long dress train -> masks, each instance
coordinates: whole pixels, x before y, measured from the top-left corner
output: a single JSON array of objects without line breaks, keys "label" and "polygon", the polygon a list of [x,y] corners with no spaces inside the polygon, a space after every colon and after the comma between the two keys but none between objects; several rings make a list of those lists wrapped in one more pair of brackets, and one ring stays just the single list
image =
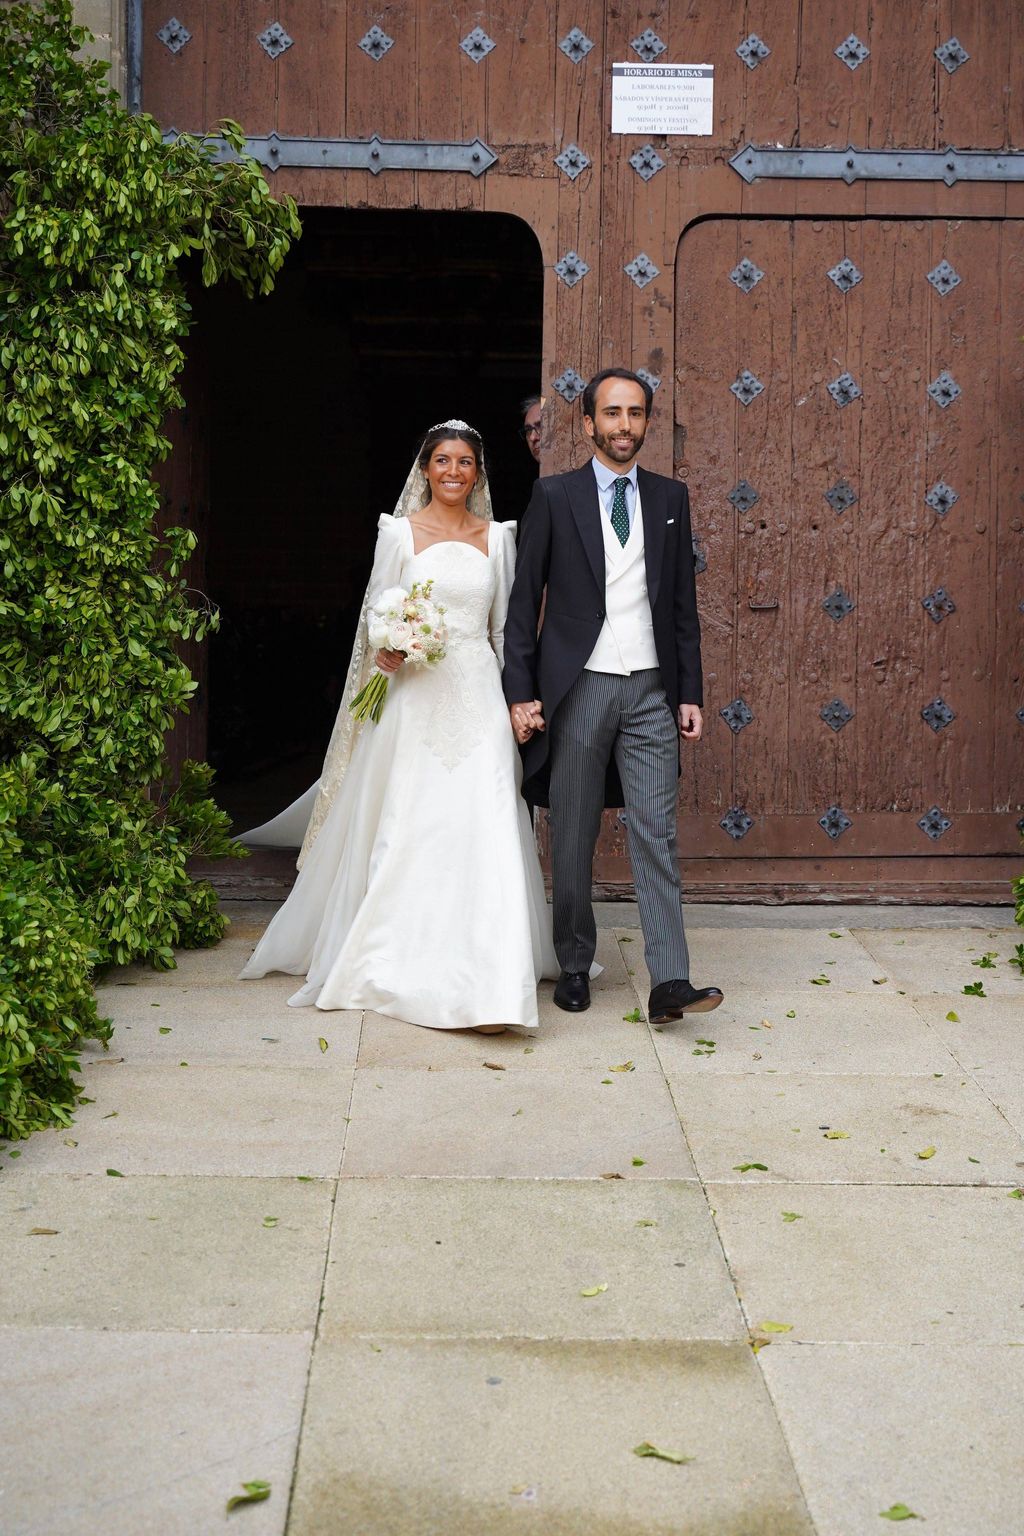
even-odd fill
[{"label": "long dress train", "polygon": [[[434,667],[405,665],[392,677],[381,721],[361,728],[344,781],[303,864],[295,886],[241,973],[244,978],[279,971],[307,977],[289,1003],[328,1009],[371,1009],[425,1027],[460,1028],[499,1023],[533,1030],[537,1024],[536,985],[541,976],[558,976],[546,900],[529,817],[520,793],[521,769],[501,688],[502,631],[515,558],[514,524],[488,524],[488,553],[467,543],[443,540],[415,553],[410,519],[381,516],[370,598],[389,587],[433,580],[433,599],[445,605],[449,642],[446,657]],[[312,802],[312,790],[278,820],[300,821]]]}]

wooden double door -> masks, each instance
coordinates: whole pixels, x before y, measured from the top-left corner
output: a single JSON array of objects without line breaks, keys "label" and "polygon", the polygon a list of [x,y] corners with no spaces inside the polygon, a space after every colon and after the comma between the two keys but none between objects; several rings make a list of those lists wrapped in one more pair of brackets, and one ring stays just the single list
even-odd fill
[{"label": "wooden double door", "polygon": [[[680,849],[692,885],[728,891],[869,893],[873,887],[898,897],[997,897],[1015,864],[1024,794],[1024,477],[1021,464],[1024,357],[1024,223],[1012,220],[730,218],[697,222],[680,240],[676,271],[675,473],[689,483],[695,516],[708,717],[705,741],[685,755],[680,797]],[[602,842],[602,875],[612,881],[622,858],[621,828],[611,827]]]}]

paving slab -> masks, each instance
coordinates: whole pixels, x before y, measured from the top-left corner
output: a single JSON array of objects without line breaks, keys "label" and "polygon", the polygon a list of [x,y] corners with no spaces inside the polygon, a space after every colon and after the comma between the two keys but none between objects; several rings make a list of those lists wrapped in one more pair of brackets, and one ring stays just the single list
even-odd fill
[{"label": "paving slab", "polygon": [[[650,1072],[528,1072],[492,1071],[482,1067],[433,1072],[392,1068],[357,1068],[342,1175],[592,1178],[615,1172],[624,1178],[671,1179],[696,1177],[667,1087],[660,1076]],[[646,1159],[643,1167],[632,1166],[634,1156]]]},{"label": "paving slab", "polygon": [[[694,1183],[536,1180],[354,1179],[342,1181],[338,1193],[324,1296],[322,1337],[347,1333],[516,1336],[538,1338],[746,1338],[746,1331],[703,1191]],[[598,1296],[584,1297],[581,1291],[605,1286]]]},{"label": "paving slab", "polygon": [[[313,1367],[288,1536],[316,1536],[349,1530],[368,1536],[501,1536],[530,1529],[552,1536],[799,1536],[811,1536],[811,1525],[754,1358],[746,1345],[711,1344],[328,1340],[319,1345]],[[632,1453],[644,1440],[695,1457],[691,1465],[674,1465]]]},{"label": "paving slab", "polygon": [[[939,932],[932,930],[857,930],[858,939],[896,983],[914,994],[948,993],[953,983],[955,990],[981,982],[987,995],[1016,998],[1024,1016],[1024,977],[1007,963],[1016,939],[999,929],[964,927]],[[993,951],[999,956],[991,968],[980,968],[972,962]],[[976,1000],[961,996],[964,1007]]]},{"label": "paving slab", "polygon": [[118,1179],[77,1174],[21,1172],[8,1169],[0,1186],[0,1222],[6,1235],[0,1277],[0,1327],[59,1325],[75,1328],[114,1328],[123,1330],[214,1329],[282,1332],[315,1329],[330,1224],[333,1183],[275,1179],[143,1176]]},{"label": "paving slab", "polygon": [[[1024,1137],[1024,1078],[1011,1067],[995,1071],[985,1071],[974,1073],[975,1079],[981,1089],[1020,1136]],[[1024,1170],[1024,1159],[1016,1164],[1017,1171]]]},{"label": "paving slab", "polygon": [[[296,989],[296,979],[275,976],[247,983],[217,983],[179,988],[141,984],[134,988],[102,987],[96,992],[100,1014],[112,1018],[115,1027],[108,1054],[121,1055],[129,1062],[162,1062],[175,1068],[182,1057],[194,1064],[297,1066],[320,1068],[354,1064],[358,1047],[361,1017],[360,1011],[321,1012],[315,1008],[288,1008],[287,999]],[[103,1052],[93,1045],[83,1054],[85,1061],[101,1057]],[[321,1037],[329,1038],[330,1052],[325,1054],[318,1043]]]},{"label": "paving slab", "polygon": [[978,998],[936,993],[916,996],[913,1000],[917,1014],[946,1045],[965,1070],[976,1072],[1006,1072],[1024,1078],[1024,997],[994,997]]},{"label": "paving slab", "polygon": [[[834,1074],[928,1074],[958,1070],[949,1048],[907,998],[899,998],[889,989],[873,989],[871,995],[832,993],[831,989],[816,989],[813,995],[730,987],[724,1002],[711,1014],[692,1014],[653,1031],[655,1050],[669,1073],[753,1073],[792,1072]],[[715,1040],[715,1053],[709,1057],[697,1043],[701,1039]]]},{"label": "paving slab", "polygon": [[[234,982],[255,947],[256,938],[235,937],[229,928],[228,936],[212,948],[193,950],[179,950],[175,952],[176,967],[168,971],[156,970],[144,964],[108,968],[99,978],[101,986],[130,987],[141,985],[177,987]],[[259,986],[259,981],[242,983],[246,986]],[[294,980],[293,991],[301,982]]]},{"label": "paving slab", "polygon": [[592,1008],[576,1015],[559,1009],[551,1002],[551,987],[541,997],[539,1030],[528,1035],[510,1030],[488,1038],[471,1032],[424,1029],[370,1011],[364,1015],[358,1058],[360,1067],[389,1066],[441,1070],[494,1060],[511,1070],[585,1069],[602,1073],[607,1065],[632,1058],[638,1071],[662,1071],[647,1026],[637,1015],[636,997],[631,988],[621,985],[593,991]]},{"label": "paving slab", "polygon": [[[754,1331],[764,1320],[792,1325],[792,1332],[775,1336],[773,1349],[807,1341],[833,1340],[912,1343],[1024,1343],[1020,1254],[1024,1251],[1024,1202],[1009,1198],[1006,1189],[806,1186],[787,1189],[714,1184],[707,1188],[745,1315]],[[785,1222],[784,1209],[800,1219]]]},{"label": "paving slab", "polygon": [[[708,1073],[701,1081],[693,1072],[672,1074],[670,1082],[696,1166],[704,1180],[735,1182],[977,1184],[1018,1183],[1024,1143],[973,1079],[956,1069],[945,1076],[732,1075]],[[744,1163],[765,1163],[767,1171],[737,1169]]]},{"label": "paving slab", "polygon": [[85,1071],[83,1079],[93,1102],[79,1106],[72,1129],[39,1132],[17,1147],[21,1169],[103,1174],[111,1165],[124,1174],[194,1174],[261,1177],[292,1175],[336,1176],[342,1156],[353,1069],[280,1068],[272,1072],[259,1067],[130,1065],[113,1056]]},{"label": "paving slab", "polygon": [[[765,1349],[759,1357],[820,1536],[877,1536],[885,1530],[924,1531],[930,1536],[1017,1536],[1021,1529],[1020,1447],[1024,1431],[1024,1350],[976,1345],[928,1348],[827,1344],[795,1350]],[[878,1516],[901,1502],[920,1517],[895,1526]]]},{"label": "paving slab", "polygon": [[[718,985],[728,997],[732,987],[765,988],[775,992],[812,993],[818,989],[814,978],[826,977],[833,992],[850,991],[872,992],[873,978],[885,974],[874,957],[849,929],[835,929],[840,938],[831,938],[829,928],[793,929],[781,926],[759,933],[733,928],[700,928],[690,942],[691,978],[695,986]],[[650,984],[639,935],[634,933],[630,954],[637,953],[634,981],[645,1003]],[[619,929],[620,941],[631,936]]]},{"label": "paving slab", "polygon": [[0,1400],[0,1525],[7,1536],[194,1536],[224,1528],[226,1500],[255,1478],[271,1482],[270,1499],[239,1511],[248,1536],[281,1536],[284,1530],[292,1466],[296,1451],[311,1342],[310,1334],[289,1335],[150,1333],[35,1328],[4,1332],[4,1391]]}]

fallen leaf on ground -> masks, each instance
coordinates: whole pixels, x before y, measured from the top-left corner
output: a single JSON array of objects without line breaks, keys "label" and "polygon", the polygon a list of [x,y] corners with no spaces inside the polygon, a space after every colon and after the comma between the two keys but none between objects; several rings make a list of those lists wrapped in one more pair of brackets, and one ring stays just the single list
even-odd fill
[{"label": "fallen leaf on ground", "polygon": [[255,1480],[242,1484],[243,1493],[229,1498],[226,1504],[226,1512],[230,1512],[239,1506],[264,1501],[269,1498],[271,1490],[271,1483],[261,1480]]},{"label": "fallen leaf on ground", "polygon": [[888,981],[888,977],[879,977],[875,978],[872,978],[872,983],[875,985],[880,985],[884,984]]},{"label": "fallen leaf on ground", "polygon": [[601,1178],[607,1180],[620,1180],[624,1177],[621,1173],[615,1172],[605,1172],[600,1175]]},{"label": "fallen leaf on ground", "polygon": [[786,1017],[791,1019],[796,1017],[796,1010],[790,1010],[786,1012]]},{"label": "fallen leaf on ground", "polygon": [[579,1293],[581,1297],[589,1298],[594,1297],[607,1291],[608,1287],[608,1283],[601,1283],[595,1286],[582,1289]]},{"label": "fallen leaf on ground", "polygon": [[107,1176],[122,1178],[124,1175],[120,1171],[113,1168],[107,1168],[106,1171]]},{"label": "fallen leaf on ground", "polygon": [[945,1016],[946,1020],[952,1022],[960,1022],[957,1012],[951,1010]]},{"label": "fallen leaf on ground", "polygon": [[623,1021],[627,1022],[636,1023],[642,1022],[642,1015],[639,1008],[635,1008],[623,1016]]},{"label": "fallen leaf on ground", "polygon": [[783,1334],[792,1331],[794,1325],[787,1323],[783,1323],[769,1320],[764,1321],[757,1325],[758,1331],[773,1334]]},{"label": "fallen leaf on ground", "polygon": [[971,984],[965,984],[962,990],[964,995],[982,997],[986,997],[983,982],[979,981]]},{"label": "fallen leaf on ground", "polygon": [[1018,1188],[1016,1190],[1010,1191],[1008,1197],[1020,1200],[1024,1200],[1024,1189]]},{"label": "fallen leaf on ground", "polygon": [[986,952],[980,957],[971,961],[971,965],[981,968],[995,968],[995,962],[998,958],[998,952]]},{"label": "fallen leaf on ground", "polygon": [[520,1116],[523,1112],[522,1106],[513,1112],[513,1117]]},{"label": "fallen leaf on ground", "polygon": [[161,1026],[158,1028],[158,1032],[162,1035],[166,1035],[172,1032],[172,1027],[168,1026]]},{"label": "fallen leaf on ground", "polygon": [[630,943],[634,940],[629,936],[620,936],[618,943]]},{"label": "fallen leaf on ground", "polygon": [[533,1046],[528,1046],[523,1048],[523,1054],[530,1054],[534,1053],[535,1049]]},{"label": "fallen leaf on ground", "polygon": [[652,1219],[638,1219],[635,1223],[636,1226],[644,1228],[650,1228],[658,1225],[657,1221]]},{"label": "fallen leaf on ground", "polygon": [[613,1080],[609,1078],[601,1079],[601,1085],[612,1085]]},{"label": "fallen leaf on ground", "polygon": [[754,1338],[750,1340],[751,1349],[755,1353],[770,1345],[772,1340],[764,1338]]},{"label": "fallen leaf on ground", "polygon": [[803,1218],[799,1213],[784,1211],[781,1214],[784,1222],[791,1223]]},{"label": "fallen leaf on ground", "polygon": [[936,1147],[931,1145],[915,1153],[916,1157],[921,1160],[927,1160],[933,1157],[936,1152]]},{"label": "fallen leaf on ground", "polygon": [[829,937],[835,939],[840,939],[844,936],[840,932],[834,931],[829,931]]},{"label": "fallen leaf on ground", "polygon": [[271,1216],[264,1216],[262,1224],[264,1228],[273,1228],[278,1224],[279,1218],[275,1216]]},{"label": "fallen leaf on ground", "polygon": [[321,1052],[326,1052],[329,1047],[328,1041],[323,1037],[318,1037],[318,1043]]},{"label": "fallen leaf on ground", "polygon": [[64,1145],[71,1147],[77,1147],[78,1143],[77,1140],[70,1138],[64,1138]]},{"label": "fallen leaf on ground", "polygon": [[810,978],[810,984],[821,986],[830,985],[832,981],[828,977],[820,976],[815,978]]},{"label": "fallen leaf on ground", "polygon": [[918,1519],[922,1518],[914,1512],[904,1503],[895,1503],[886,1511],[879,1512],[879,1517],[894,1521],[904,1521],[910,1519]]},{"label": "fallen leaf on ground", "polygon": [[768,1167],[760,1162],[749,1162],[739,1165],[734,1165],[733,1171],[747,1172],[751,1170],[768,1171]]},{"label": "fallen leaf on ground", "polygon": [[27,1235],[59,1235],[59,1229],[51,1229],[43,1227],[33,1227],[29,1231]]},{"label": "fallen leaf on ground", "polygon": [[824,1133],[824,1139],[849,1139],[851,1134],[840,1130],[829,1130]]},{"label": "fallen leaf on ground", "polygon": [[646,1160],[640,1157],[632,1157],[632,1167],[645,1166]]},{"label": "fallen leaf on ground", "polygon": [[697,1037],[696,1042],[698,1045],[702,1045],[706,1047],[714,1048],[717,1043],[713,1040]]},{"label": "fallen leaf on ground", "polygon": [[761,1028],[767,1029],[769,1030],[773,1029],[773,1024],[766,1018],[761,1019]]},{"label": "fallen leaf on ground", "polygon": [[488,1069],[498,1071],[502,1071],[507,1070],[503,1064],[489,1061],[484,1061],[483,1066]]},{"label": "fallen leaf on ground", "polygon": [[649,1441],[645,1441],[633,1448],[633,1454],[639,1457],[654,1457],[674,1464],[681,1465],[692,1462],[695,1458],[681,1453],[657,1447]]},{"label": "fallen leaf on ground", "polygon": [[635,1071],[635,1065],[632,1060],[628,1060],[621,1064],[613,1066],[607,1070],[620,1073]]}]

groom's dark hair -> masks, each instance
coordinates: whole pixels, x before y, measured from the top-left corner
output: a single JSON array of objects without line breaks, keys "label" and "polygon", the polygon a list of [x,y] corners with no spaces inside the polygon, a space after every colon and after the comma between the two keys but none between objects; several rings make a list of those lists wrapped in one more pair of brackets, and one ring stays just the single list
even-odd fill
[{"label": "groom's dark hair", "polygon": [[596,397],[599,386],[605,381],[612,378],[624,379],[639,384],[644,392],[646,417],[650,418],[653,401],[653,390],[650,384],[634,372],[623,367],[614,367],[601,371],[592,377],[585,387],[582,398],[582,406],[583,414],[593,419],[596,407]]}]

